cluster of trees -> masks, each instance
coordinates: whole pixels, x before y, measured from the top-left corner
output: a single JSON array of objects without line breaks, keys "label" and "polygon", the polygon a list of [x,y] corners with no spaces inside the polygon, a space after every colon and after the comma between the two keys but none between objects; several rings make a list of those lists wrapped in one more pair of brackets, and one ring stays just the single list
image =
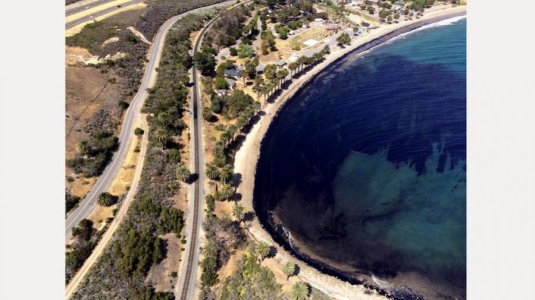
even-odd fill
[{"label": "cluster of trees", "polygon": [[257,94],[257,96],[264,96],[266,99],[272,95],[276,90],[281,88],[282,84],[287,80],[288,75],[293,76],[305,70],[307,67],[323,61],[326,54],[331,53],[328,44],[322,51],[315,53],[312,57],[302,56],[296,61],[289,64],[287,69],[283,67],[279,68],[273,64],[266,65],[265,67],[263,76],[256,75],[254,83],[253,89]]},{"label": "cluster of trees", "polygon": [[240,41],[244,44],[251,44],[252,42],[257,36],[260,32],[258,28],[258,20],[260,16],[260,12],[257,12],[253,18],[251,20],[243,29],[243,35]]},{"label": "cluster of trees", "polygon": [[79,202],[81,200],[80,197],[70,194],[67,190],[65,193],[65,201],[66,213],[70,212]]},{"label": "cluster of trees", "polygon": [[421,10],[427,7],[429,7],[433,5],[436,1],[434,0],[413,0],[409,6],[410,9],[417,10]]},{"label": "cluster of trees", "polygon": [[261,34],[261,50],[263,55],[269,54],[270,51],[275,51],[277,50],[275,41],[275,37],[272,32],[273,31],[268,30],[264,30]]},{"label": "cluster of trees", "polygon": [[200,264],[202,269],[201,281],[204,289],[207,290],[219,282],[217,272],[228,260],[231,254],[236,250],[244,248],[247,242],[247,236],[240,226],[238,221],[231,221],[228,217],[218,218],[214,215],[210,213],[203,225],[208,240],[207,244],[203,247],[203,259]]},{"label": "cluster of trees", "polygon": [[78,147],[79,153],[75,158],[67,160],[66,164],[70,168],[77,174],[81,174],[85,177],[91,177],[100,175],[113,155],[113,152],[118,148],[118,138],[108,131],[99,131],[90,135],[89,138],[81,141]]},{"label": "cluster of trees", "polygon": [[158,237],[171,232],[179,237],[184,224],[183,212],[173,207],[173,198],[179,191],[179,183],[177,179],[182,179],[182,173],[178,171],[181,162],[179,141],[176,137],[180,135],[185,125],[181,119],[187,100],[189,78],[187,71],[192,65],[193,60],[188,54],[191,47],[189,37],[192,32],[201,28],[205,18],[197,15],[188,15],[177,22],[169,33],[165,45],[155,87],[151,89],[143,110],[154,117],[148,117],[149,129],[149,143],[140,181],[140,186],[124,223],[115,235],[113,244],[105,250],[97,263],[91,270],[75,298],[93,297],[98,298],[120,298],[131,294],[133,299],[139,299],[140,295],[145,295],[143,299],[171,299],[172,294],[158,293],[145,284],[146,275],[151,266],[162,261],[167,255],[166,242]]},{"label": "cluster of trees", "polygon": [[69,249],[65,255],[65,277],[66,282],[67,284],[81,267],[85,261],[90,255],[97,243],[99,236],[93,226],[93,221],[86,219],[82,219],[77,226],[72,228],[72,235],[74,240]]},{"label": "cluster of trees", "polygon": [[351,41],[351,38],[348,33],[344,32],[338,36],[336,40],[337,40],[337,44],[341,47],[342,47],[345,45],[350,45]]},{"label": "cluster of trees", "polygon": [[[313,1],[307,0],[285,1],[276,1],[268,0],[268,5],[273,12],[270,17],[272,22],[278,22],[282,24],[286,24],[291,21],[296,21],[315,14],[317,12],[313,7]],[[276,3],[279,6],[275,6]]]},{"label": "cluster of trees", "polygon": [[121,238],[114,241],[112,245],[112,255],[114,259],[114,263],[119,276],[125,279],[130,277],[136,279],[143,278],[148,271],[151,265],[162,261],[165,257],[166,249],[166,245],[165,241],[155,236],[149,231],[145,231],[137,232],[129,221],[128,222],[122,226],[119,234]]},{"label": "cluster of trees", "polygon": [[237,40],[242,36],[244,28],[243,24],[251,14],[249,6],[241,5],[227,12],[216,21],[206,36],[206,41],[218,49],[231,46],[236,44]]},{"label": "cluster of trees", "polygon": [[285,40],[288,38],[288,34],[291,30],[295,30],[299,28],[303,25],[303,21],[301,20],[293,20],[285,23],[285,25],[278,23],[275,25],[275,29],[277,33],[281,39]]},{"label": "cluster of trees", "polygon": [[273,272],[267,268],[260,265],[262,259],[265,258],[265,243],[261,247],[259,243],[261,255],[254,250],[246,253],[241,260],[236,271],[229,277],[224,280],[221,289],[221,300],[230,299],[284,299],[282,292],[281,285],[276,282]]},{"label": "cluster of trees", "polygon": [[207,76],[213,76],[216,63],[215,56],[216,52],[213,48],[205,46],[199,52],[195,53],[193,59],[197,68],[200,70],[202,75]]},{"label": "cluster of trees", "polygon": [[158,29],[164,22],[173,16],[197,8],[221,2],[225,0],[203,0],[187,1],[165,0],[148,0],[148,10],[144,13],[142,17],[137,20],[135,27],[147,37],[147,39],[152,40]]}]

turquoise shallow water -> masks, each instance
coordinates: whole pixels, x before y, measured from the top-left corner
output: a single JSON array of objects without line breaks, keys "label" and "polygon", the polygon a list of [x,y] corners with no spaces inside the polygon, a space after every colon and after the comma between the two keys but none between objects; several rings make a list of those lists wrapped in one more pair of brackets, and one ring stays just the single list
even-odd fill
[{"label": "turquoise shallow water", "polygon": [[279,235],[298,252],[346,266],[353,270],[352,276],[387,290],[401,299],[454,297],[465,298],[466,258],[466,20],[446,21],[397,38],[361,57],[351,56],[329,67],[301,91],[284,107],[263,141],[255,185],[255,207],[265,225],[275,234]]}]

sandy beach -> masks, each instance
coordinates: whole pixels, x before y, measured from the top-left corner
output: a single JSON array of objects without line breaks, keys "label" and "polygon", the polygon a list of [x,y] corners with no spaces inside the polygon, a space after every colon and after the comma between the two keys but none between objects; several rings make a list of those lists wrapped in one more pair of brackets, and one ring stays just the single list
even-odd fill
[{"label": "sandy beach", "polygon": [[[397,24],[386,24],[352,41],[351,45],[344,48],[331,49],[331,54],[327,55],[325,60],[317,65],[297,79],[293,79],[289,87],[282,92],[275,102],[267,105],[264,109],[265,114],[252,128],[236,155],[234,167],[235,173],[241,174],[242,181],[236,191],[242,196],[241,204],[249,211],[254,211],[253,204],[253,196],[256,167],[260,152],[261,142],[275,116],[283,105],[303,86],[317,74],[327,66],[349,54],[354,55],[361,55],[373,47],[383,43],[391,38],[429,24],[465,14],[466,6],[459,6],[431,10],[419,19],[401,22]],[[360,285],[353,285],[330,275],[324,274],[291,255],[273,240],[271,236],[261,225],[258,219],[254,218],[248,225],[248,230],[255,239],[267,242],[277,248],[276,259],[281,262],[292,261],[300,266],[299,277],[324,293],[336,299],[387,299],[375,291]]]}]

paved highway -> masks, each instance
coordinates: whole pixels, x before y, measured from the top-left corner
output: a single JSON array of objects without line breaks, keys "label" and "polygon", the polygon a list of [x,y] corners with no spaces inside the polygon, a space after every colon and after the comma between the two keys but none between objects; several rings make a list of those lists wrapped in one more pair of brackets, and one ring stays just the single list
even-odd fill
[{"label": "paved highway", "polygon": [[[89,1],[86,5],[80,4],[73,6],[70,5],[66,7],[66,15],[67,17],[84,11],[102,6],[102,10],[98,10],[93,13],[79,18],[66,23],[64,28],[67,30],[72,28],[78,25],[92,20],[100,16],[116,11],[125,7],[137,4],[145,0],[133,0],[122,3],[118,5],[114,5],[110,7],[105,4],[116,0],[97,0],[95,1]],[[71,4],[73,5],[77,3]]]},{"label": "paved highway", "polygon": [[[72,15],[76,13],[80,12],[106,4],[112,2],[117,1],[115,0],[91,0],[87,1],[82,1],[74,3],[65,7],[65,15],[68,16]],[[136,0],[131,0],[120,4],[121,6],[125,6]],[[140,1],[136,1],[139,2],[144,1],[142,0]]]},{"label": "paved highway", "polygon": [[134,121],[139,114],[145,100],[148,94],[146,90],[154,85],[157,74],[156,69],[159,63],[161,57],[161,53],[164,43],[166,34],[174,22],[188,14],[195,13],[207,8],[213,8],[228,5],[236,1],[225,2],[198,8],[173,17],[165,22],[158,31],[154,39],[148,54],[148,60],[141,84],[129,107],[126,111],[119,136],[119,148],[114,154],[112,160],[95,183],[92,188],[77,208],[67,216],[65,227],[65,235],[66,239],[70,237],[73,228],[83,219],[87,218],[97,205],[97,198],[102,192],[107,191],[109,187],[122,165],[128,149],[128,143],[134,131]]}]

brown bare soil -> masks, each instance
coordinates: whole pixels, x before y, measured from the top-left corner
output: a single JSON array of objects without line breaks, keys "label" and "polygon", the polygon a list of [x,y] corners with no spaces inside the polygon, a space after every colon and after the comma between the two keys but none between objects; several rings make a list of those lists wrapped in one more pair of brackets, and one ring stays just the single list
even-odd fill
[{"label": "brown bare soil", "polygon": [[[129,145],[128,151],[126,157],[120,170],[119,170],[110,187],[109,192],[114,195],[121,195],[127,193],[130,188],[133,179],[135,174],[136,168],[136,164],[138,161],[139,153],[134,150],[141,150],[141,137],[134,136]],[[135,126],[141,128],[139,121]]]},{"label": "brown bare soil", "polygon": [[[66,159],[74,158],[77,152],[77,147],[81,140],[87,137],[94,130],[103,129],[107,128],[111,130],[116,130],[116,125],[120,122],[121,112],[118,103],[121,98],[122,92],[120,88],[123,80],[111,70],[107,73],[103,74],[100,70],[93,67],[77,64],[77,65],[66,65],[66,122],[65,120],[66,140],[65,149]],[[80,175],[76,175],[66,167],[66,175],[69,179],[66,183],[66,188],[73,194],[80,197],[84,197],[91,187],[95,180],[94,178],[84,178]],[[76,50],[84,55],[88,55],[81,50]],[[111,82],[115,79],[115,83]]]},{"label": "brown bare soil", "polygon": [[98,230],[100,230],[105,226],[107,218],[112,217],[113,215],[113,210],[117,208],[117,204],[109,207],[105,207],[103,206],[97,205],[95,209],[88,218],[90,220],[93,222],[93,227]]},{"label": "brown bare soil", "polygon": [[179,278],[171,276],[173,272],[178,272],[179,261],[181,252],[181,245],[179,240],[174,233],[168,233],[159,237],[167,242],[167,254],[165,258],[161,263],[152,266],[147,277],[146,281],[152,285],[157,292],[165,292],[172,291],[178,279]]}]

